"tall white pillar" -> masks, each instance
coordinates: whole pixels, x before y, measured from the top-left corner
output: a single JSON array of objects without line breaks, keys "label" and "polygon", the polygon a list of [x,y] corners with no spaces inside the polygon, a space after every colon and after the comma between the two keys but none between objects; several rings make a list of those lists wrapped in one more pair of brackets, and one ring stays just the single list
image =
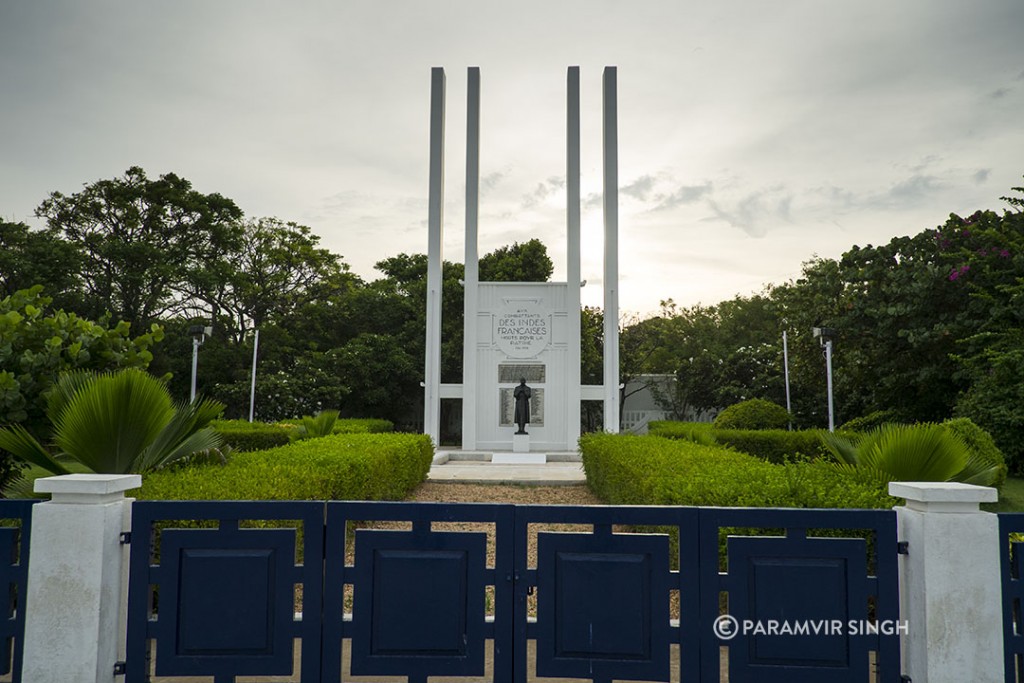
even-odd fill
[{"label": "tall white pillar", "polygon": [[930,483],[893,482],[889,486],[889,494],[906,499],[906,506],[896,508],[899,538],[907,543],[907,555],[900,555],[900,587],[901,619],[907,621],[907,633],[901,636],[903,673],[916,683],[1001,683],[1004,679],[1002,598],[1000,574],[998,515],[981,511],[978,503],[997,501],[996,489],[952,482]]},{"label": "tall white pillar", "polygon": [[33,509],[28,571],[22,680],[29,683],[115,683],[114,671],[126,626],[126,552],[120,541],[120,534],[128,529],[131,499],[124,498],[124,491],[141,486],[140,475],[75,474],[40,479],[35,482],[35,492],[51,493],[51,501],[37,504]]},{"label": "tall white pillar", "polygon": [[445,74],[443,68],[435,67],[431,72],[430,158],[429,165],[428,243],[428,256],[424,390],[424,433],[430,436],[436,447],[440,442],[440,389],[443,232],[444,138],[445,108]]},{"label": "tall white pillar", "polygon": [[618,272],[618,166],[617,143],[617,88],[616,67],[606,67],[603,74],[603,176],[604,248],[604,371],[603,375],[604,395],[604,428],[607,433],[619,433],[620,399],[619,383]]},{"label": "tall white pillar", "polygon": [[466,198],[464,277],[464,343],[462,385],[462,450],[476,450],[477,444],[478,349],[477,320],[479,295],[478,240],[480,95],[480,67],[470,67],[468,71],[467,98]]},{"label": "tall white pillar", "polygon": [[581,326],[580,319],[581,297],[581,258],[580,123],[580,72],[578,66],[568,68],[567,83],[567,251],[568,258],[567,271],[568,346],[566,358],[567,400],[567,450],[575,450],[581,431]]}]

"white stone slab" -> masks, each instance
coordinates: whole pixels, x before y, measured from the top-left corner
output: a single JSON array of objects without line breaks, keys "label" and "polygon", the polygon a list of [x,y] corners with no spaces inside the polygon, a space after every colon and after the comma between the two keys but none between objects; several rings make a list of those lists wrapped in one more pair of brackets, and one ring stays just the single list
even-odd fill
[{"label": "white stone slab", "polygon": [[517,452],[509,453],[494,453],[491,462],[496,465],[503,464],[546,464],[546,454],[542,453],[528,453]]},{"label": "white stone slab", "polygon": [[954,513],[977,512],[979,503],[993,503],[998,501],[998,493],[995,488],[979,486],[955,482],[893,482],[889,484],[889,495],[906,499],[908,508],[921,511]]}]

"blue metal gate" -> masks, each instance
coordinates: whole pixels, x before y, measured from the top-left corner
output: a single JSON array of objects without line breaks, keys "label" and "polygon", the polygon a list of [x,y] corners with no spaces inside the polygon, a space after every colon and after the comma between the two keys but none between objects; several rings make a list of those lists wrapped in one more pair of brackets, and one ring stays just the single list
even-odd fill
[{"label": "blue metal gate", "polygon": [[13,683],[20,682],[25,614],[26,579],[30,544],[31,514],[35,500],[0,500],[0,587],[6,587],[5,609],[0,614],[0,675],[11,675]]},{"label": "blue metal gate", "polygon": [[[129,683],[155,676],[212,676],[215,683],[234,681],[236,676],[280,676],[304,682],[358,680],[363,676],[407,677],[410,683],[426,683],[428,676],[519,683],[539,677],[594,680],[718,681],[900,681],[898,638],[867,626],[898,621],[895,514],[891,511],[721,509],[670,507],[592,507],[411,503],[313,502],[217,503],[142,502],[134,504],[126,672]],[[808,624],[838,625],[824,633],[799,631]]]},{"label": "blue metal gate", "polygon": [[1005,681],[1014,683],[1024,680],[1024,608],[1024,539],[1024,513],[999,513],[1000,573],[1002,586]]}]

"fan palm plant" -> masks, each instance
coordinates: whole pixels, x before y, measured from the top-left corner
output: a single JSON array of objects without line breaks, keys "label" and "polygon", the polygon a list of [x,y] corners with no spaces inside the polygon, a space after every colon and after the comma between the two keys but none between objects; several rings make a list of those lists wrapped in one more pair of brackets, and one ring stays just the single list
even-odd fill
[{"label": "fan palm plant", "polygon": [[912,425],[888,424],[865,434],[858,443],[831,433],[822,433],[824,444],[837,460],[837,467],[844,469],[855,469],[872,475],[884,482],[899,481],[954,481],[982,485],[993,485],[999,476],[998,466],[974,454],[962,438],[938,424],[922,424]]},{"label": "fan palm plant", "polygon": [[62,375],[48,397],[47,414],[53,426],[53,451],[49,450],[19,424],[0,428],[0,447],[18,458],[57,474],[66,474],[70,471],[63,463],[70,459],[78,462],[97,473],[145,473],[190,455],[220,448],[223,442],[219,434],[207,425],[221,413],[224,405],[211,400],[174,404],[164,383],[139,370],[130,369],[112,373],[97,374],[79,371]]},{"label": "fan palm plant", "polygon": [[322,410],[315,417],[305,416],[301,418],[301,424],[294,429],[289,435],[290,440],[293,441],[330,435],[337,420],[340,412],[336,410]]}]

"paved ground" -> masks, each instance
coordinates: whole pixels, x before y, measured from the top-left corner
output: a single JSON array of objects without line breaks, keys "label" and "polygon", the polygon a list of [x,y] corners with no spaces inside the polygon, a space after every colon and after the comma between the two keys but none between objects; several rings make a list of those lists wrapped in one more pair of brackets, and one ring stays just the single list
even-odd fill
[{"label": "paved ground", "polygon": [[491,454],[463,454],[455,452],[439,452],[428,475],[428,481],[442,483],[494,484],[498,483],[517,484],[532,486],[578,485],[586,482],[582,465],[576,455],[571,461],[563,461],[571,456],[562,453],[557,456],[559,461],[536,464],[497,464],[490,462]]}]

